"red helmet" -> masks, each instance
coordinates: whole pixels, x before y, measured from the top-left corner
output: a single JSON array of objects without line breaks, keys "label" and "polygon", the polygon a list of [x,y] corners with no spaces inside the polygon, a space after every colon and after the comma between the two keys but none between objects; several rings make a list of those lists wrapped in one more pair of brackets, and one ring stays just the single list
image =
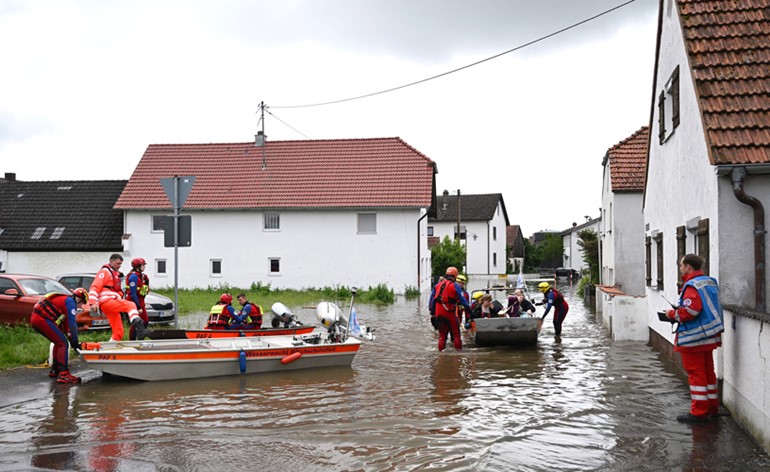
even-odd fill
[{"label": "red helmet", "polygon": [[84,304],[88,302],[89,295],[87,290],[81,287],[79,287],[74,289],[73,288],[72,292],[74,296],[82,299]]},{"label": "red helmet", "polygon": [[145,259],[141,258],[134,258],[131,262],[131,264],[133,268],[137,268],[142,265],[146,265],[146,263]]},{"label": "red helmet", "polygon": [[228,304],[231,304],[233,300],[233,299],[232,295],[228,293],[223,293],[220,298],[220,302]]},{"label": "red helmet", "polygon": [[452,266],[451,266],[446,269],[446,276],[457,277],[459,273],[458,269]]}]

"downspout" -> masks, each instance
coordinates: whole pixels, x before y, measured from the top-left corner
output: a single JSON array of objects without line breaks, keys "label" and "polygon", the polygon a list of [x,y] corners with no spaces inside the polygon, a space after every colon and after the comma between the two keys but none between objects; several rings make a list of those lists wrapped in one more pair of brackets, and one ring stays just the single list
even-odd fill
[{"label": "downspout", "polygon": [[490,259],[491,251],[491,240],[490,223],[491,222],[487,221],[487,266],[488,264],[487,274],[491,273],[491,263]]},{"label": "downspout", "polygon": [[734,194],[739,201],[751,207],[754,211],[754,252],[755,274],[755,307],[757,311],[766,312],[765,267],[765,225],[764,208],[759,200],[746,194],[743,187],[747,172],[745,167],[737,167],[732,169],[731,177]]},{"label": "downspout", "polygon": [[421,240],[420,225],[422,220],[428,216],[428,211],[427,211],[418,219],[417,224],[417,261],[418,265],[417,270],[417,274],[418,278],[417,283],[418,292],[421,292]]}]

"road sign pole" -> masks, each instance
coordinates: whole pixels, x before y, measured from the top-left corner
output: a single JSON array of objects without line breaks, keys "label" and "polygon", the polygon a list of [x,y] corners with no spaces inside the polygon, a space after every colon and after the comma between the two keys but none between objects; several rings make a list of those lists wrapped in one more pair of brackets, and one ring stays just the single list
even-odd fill
[{"label": "road sign pole", "polygon": [[179,177],[175,175],[174,180],[175,199],[174,218],[174,300],[176,313],[175,320],[175,328],[178,328],[179,310],[178,281],[178,257],[179,235],[179,215],[180,211],[179,204],[180,200],[179,195]]}]

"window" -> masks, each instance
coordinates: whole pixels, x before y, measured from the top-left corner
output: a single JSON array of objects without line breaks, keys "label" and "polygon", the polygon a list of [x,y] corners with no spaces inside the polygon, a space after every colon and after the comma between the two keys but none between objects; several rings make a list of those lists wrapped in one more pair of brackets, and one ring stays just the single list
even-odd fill
[{"label": "window", "polygon": [[661,145],[672,135],[680,120],[679,89],[679,66],[677,66],[658,97],[658,109],[659,141]]},{"label": "window", "polygon": [[646,235],[645,240],[646,262],[646,286],[651,286],[652,263],[651,256],[652,252],[651,251],[651,237]]},{"label": "window", "polygon": [[211,259],[210,262],[210,275],[213,276],[221,276],[222,274],[222,263],[221,259]]},{"label": "window", "polygon": [[493,232],[493,241],[497,241],[497,228],[495,227],[492,228]]},{"label": "window", "polygon": [[152,215],[152,232],[165,232],[165,224],[167,216],[163,215]]},{"label": "window", "polygon": [[434,236],[434,227],[432,226],[428,226],[427,229],[427,235],[430,237]]},{"label": "window", "polygon": [[707,218],[699,221],[697,231],[697,253],[705,260],[702,269],[705,275],[709,275],[709,260],[710,256],[709,237],[709,219]]},{"label": "window", "polygon": [[65,227],[56,227],[52,234],[51,233],[50,239],[59,239],[63,233],[65,229]]},{"label": "window", "polygon": [[656,243],[657,251],[657,290],[664,290],[664,274],[663,267],[664,269],[663,248],[663,233],[658,233],[654,238]]},{"label": "window", "polygon": [[357,218],[357,234],[376,234],[376,213],[358,213]]},{"label": "window", "polygon": [[[466,238],[466,227],[463,225],[460,226],[460,230],[459,239],[461,240],[465,240]],[[458,239],[457,226],[454,226],[454,239],[456,240]]]},{"label": "window", "polygon": [[276,231],[280,230],[280,213],[265,213],[263,220],[263,229],[266,231]]},{"label": "window", "polygon": [[166,266],[167,262],[166,259],[155,259],[155,261],[156,275],[163,276],[167,275],[167,270]]},{"label": "window", "polygon": [[497,267],[497,253],[493,253],[492,256],[492,263],[493,267]]},{"label": "window", "polygon": [[[678,268],[678,263],[687,252],[686,243],[687,243],[686,228],[684,225],[676,228],[677,236],[676,235],[677,243],[677,258],[676,265]],[[678,285],[681,289],[682,279],[681,274],[678,270]]]},{"label": "window", "polygon": [[45,231],[46,227],[37,227],[34,231],[31,237],[31,239],[40,239]]},{"label": "window", "polygon": [[280,275],[280,258],[269,258],[269,275]]}]

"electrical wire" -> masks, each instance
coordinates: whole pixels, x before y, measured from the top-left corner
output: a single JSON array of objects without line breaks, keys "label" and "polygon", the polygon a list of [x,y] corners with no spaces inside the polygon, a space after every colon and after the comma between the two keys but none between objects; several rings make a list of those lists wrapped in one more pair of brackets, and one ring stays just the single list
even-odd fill
[{"label": "electrical wire", "polygon": [[628,0],[628,1],[588,18],[541,37],[500,53],[461,67],[433,76],[413,82],[383,90],[366,94],[343,99],[317,103],[301,105],[271,106],[271,108],[282,109],[305,108],[336,104],[370,97],[395,91],[423,83],[455,73],[492,60],[535,44],[577,27],[592,21],[626,6],[637,0]]},{"label": "electrical wire", "polygon": [[269,111],[267,106],[265,106],[265,111],[276,119],[283,124],[294,131],[308,139],[313,139],[303,133],[290,125],[276,116],[276,115]]}]

